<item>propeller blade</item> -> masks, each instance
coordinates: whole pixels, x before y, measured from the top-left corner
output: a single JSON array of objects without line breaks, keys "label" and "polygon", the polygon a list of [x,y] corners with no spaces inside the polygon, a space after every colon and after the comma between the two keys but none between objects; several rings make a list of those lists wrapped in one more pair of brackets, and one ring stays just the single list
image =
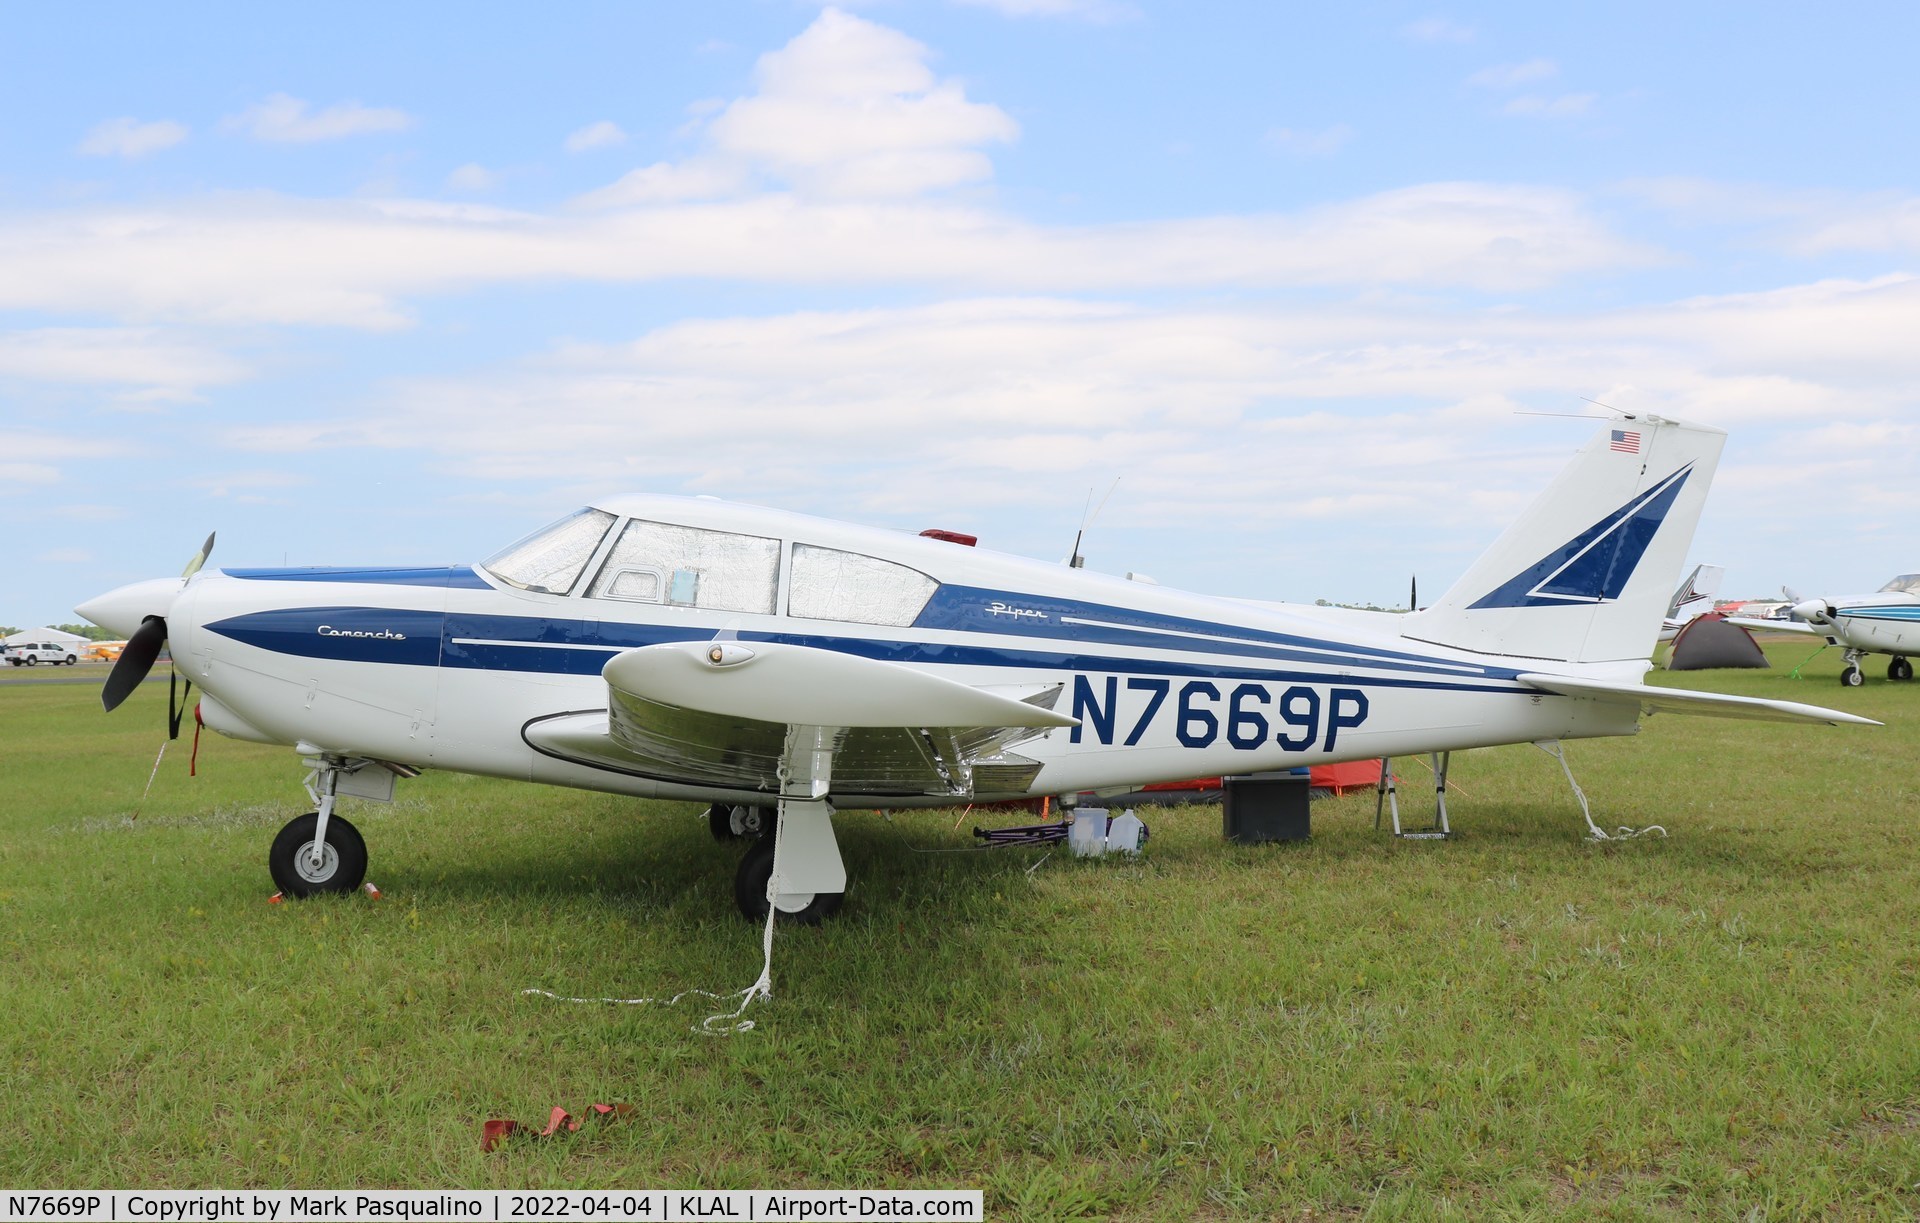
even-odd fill
[{"label": "propeller blade", "polygon": [[115,709],[131,694],[152,668],[167,637],[167,627],[164,619],[155,617],[145,620],[131,637],[108,677],[102,692],[103,707],[108,711]]},{"label": "propeller blade", "polygon": [[182,580],[190,578],[202,568],[209,557],[215,542],[216,533],[210,533],[199,552],[189,563],[182,574]]}]

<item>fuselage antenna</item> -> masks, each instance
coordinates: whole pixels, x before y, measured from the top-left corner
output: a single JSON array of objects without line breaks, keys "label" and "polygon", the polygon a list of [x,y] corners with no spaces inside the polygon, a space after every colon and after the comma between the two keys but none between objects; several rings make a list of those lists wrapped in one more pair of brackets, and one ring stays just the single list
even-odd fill
[{"label": "fuselage antenna", "polygon": [[[1090,515],[1083,511],[1083,519],[1075,539],[1071,555],[1068,562],[1070,568],[1084,568],[1085,559],[1080,550],[1085,533],[1091,528],[1119,483],[1121,477],[1116,476],[1107,493],[1097,507],[1093,507]],[[1087,499],[1090,505],[1093,490],[1089,488]]]}]

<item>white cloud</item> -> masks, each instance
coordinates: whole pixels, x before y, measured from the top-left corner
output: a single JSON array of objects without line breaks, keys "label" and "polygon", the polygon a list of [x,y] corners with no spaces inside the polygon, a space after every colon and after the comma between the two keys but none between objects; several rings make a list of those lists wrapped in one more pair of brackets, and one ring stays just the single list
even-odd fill
[{"label": "white cloud", "polygon": [[707,124],[706,133],[717,155],[741,158],[809,195],[829,197],[902,197],[991,178],[992,164],[978,146],[1015,139],[1018,125],[999,107],[968,101],[958,81],[937,81],[926,64],[928,48],[899,32],[831,8],[785,47],[762,56],[755,69],[760,92],[734,101]]},{"label": "white cloud", "polygon": [[120,117],[105,121],[90,129],[77,148],[78,153],[89,156],[115,156],[128,159],[140,158],[183,142],[190,132],[185,125],[169,120],[161,120],[144,123],[130,117]]},{"label": "white cloud", "polygon": [[477,193],[489,191],[498,185],[501,180],[501,175],[476,163],[466,163],[450,173],[446,181],[449,189],[464,192]]},{"label": "white cloud", "polygon": [[1528,83],[1553,77],[1558,73],[1558,66],[1554,61],[1543,58],[1537,58],[1518,63],[1492,66],[1468,77],[1468,84],[1482,88],[1509,89]]},{"label": "white cloud", "polygon": [[[1316,308],[1161,309],[1049,298],[984,298],[927,306],[688,321],[657,328],[626,344],[565,344],[542,357],[469,377],[405,382],[367,419],[257,426],[234,435],[235,444],[291,453],[322,445],[413,450],[465,476],[514,483],[549,480],[556,471],[593,488],[658,484],[662,472],[677,473],[681,491],[740,495],[739,472],[755,473],[751,498],[798,506],[860,506],[961,520],[998,496],[1030,508],[1075,502],[1085,486],[1124,470],[1126,496],[1108,517],[1138,526],[1196,527],[1230,519],[1257,531],[1305,513],[1352,517],[1346,530],[1447,529],[1470,541],[1493,513],[1504,518],[1554,466],[1555,435],[1526,432],[1515,407],[1582,412],[1581,394],[1624,408],[1772,432],[1874,466],[1828,497],[1840,508],[1868,502],[1911,451],[1874,455],[1870,442],[1911,419],[1900,389],[1919,379],[1920,278],[1831,283],[1613,312],[1561,315],[1354,303]],[[1226,471],[1287,472],[1286,498],[1254,499]],[[1829,426],[1842,414],[1870,431],[1834,435]],[[1790,490],[1807,490],[1818,474],[1780,476]],[[1352,458],[1363,435],[1366,475],[1356,479]],[[1476,486],[1463,497],[1458,473],[1471,470]],[[558,413],[570,423],[563,437],[546,425]]]},{"label": "white cloud", "polygon": [[58,548],[39,553],[32,558],[35,563],[64,564],[91,564],[95,559],[92,553],[86,550],[77,548]]},{"label": "white cloud", "polygon": [[1505,113],[1513,115],[1552,118],[1571,117],[1588,113],[1599,95],[1592,93],[1578,93],[1549,98],[1541,96],[1527,95],[1511,99],[1503,108]]},{"label": "white cloud", "polygon": [[219,352],[182,340],[170,338],[152,329],[118,328],[46,328],[0,333],[0,377],[55,383],[132,386],[147,389],[155,399],[189,399],[200,389],[243,379],[248,371],[241,363]]},{"label": "white cloud", "polygon": [[614,183],[580,197],[575,204],[588,209],[605,209],[723,198],[739,193],[749,182],[745,169],[737,162],[707,158],[674,163],[661,162],[631,171]]},{"label": "white cloud", "polygon": [[[58,469],[44,464],[0,461],[0,495],[22,492],[27,484],[42,485],[58,483],[61,474]],[[10,438],[9,445],[20,445],[21,441],[17,434]]]},{"label": "white cloud", "polygon": [[568,153],[577,153],[620,146],[628,141],[628,135],[612,120],[601,120],[578,129],[567,136],[563,145]]},{"label": "white cloud", "polygon": [[221,322],[294,322],[376,327],[406,325],[405,297],[488,283],[563,280],[630,282],[689,277],[776,283],[942,285],[997,292],[1072,292],[1133,287],[1389,285],[1512,291],[1591,271],[1645,265],[1659,254],[1610,233],[1567,191],[1493,184],[1438,182],[1292,213],[1045,228],[994,211],[929,201],[833,202],[774,195],[553,217],[417,201],[305,201],[266,196],[198,200],[171,207],[102,210],[0,220],[0,308],[98,311],[130,318],[189,317]]},{"label": "white cloud", "polygon": [[1279,151],[1305,156],[1324,156],[1336,152],[1350,140],[1353,134],[1351,128],[1344,124],[1337,124],[1317,131],[1287,128],[1271,129],[1264,138],[1268,146]]},{"label": "white cloud", "polygon": [[416,121],[402,109],[381,107],[366,107],[355,101],[344,101],[310,114],[309,102],[281,93],[276,93],[221,123],[224,130],[240,132],[260,141],[283,143],[304,143],[338,139],[361,134],[407,130]]},{"label": "white cloud", "polygon": [[1417,41],[1439,43],[1466,43],[1474,41],[1476,33],[1471,27],[1440,17],[1430,17],[1412,22],[1400,28],[1401,36]]}]

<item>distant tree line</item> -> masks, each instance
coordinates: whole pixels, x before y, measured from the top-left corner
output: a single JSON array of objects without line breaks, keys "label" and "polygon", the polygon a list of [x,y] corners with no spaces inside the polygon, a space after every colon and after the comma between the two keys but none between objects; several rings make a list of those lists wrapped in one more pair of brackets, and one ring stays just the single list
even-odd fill
[{"label": "distant tree line", "polygon": [[[94,625],[71,623],[51,626],[61,631],[84,637],[92,641],[119,640],[119,634],[110,629]],[[20,630],[8,629],[3,636]]]}]

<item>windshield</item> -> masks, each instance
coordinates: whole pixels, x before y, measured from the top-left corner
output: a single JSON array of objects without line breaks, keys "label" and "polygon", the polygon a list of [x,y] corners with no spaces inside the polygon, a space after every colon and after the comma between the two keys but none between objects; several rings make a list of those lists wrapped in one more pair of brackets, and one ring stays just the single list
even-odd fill
[{"label": "windshield", "polygon": [[575,583],[615,519],[613,514],[593,509],[583,509],[528,536],[482,563],[484,569],[499,579],[521,589],[541,593],[566,594]]},{"label": "windshield", "polygon": [[1920,594],[1920,574],[1899,575],[1881,588],[1882,592],[1900,592]]}]

